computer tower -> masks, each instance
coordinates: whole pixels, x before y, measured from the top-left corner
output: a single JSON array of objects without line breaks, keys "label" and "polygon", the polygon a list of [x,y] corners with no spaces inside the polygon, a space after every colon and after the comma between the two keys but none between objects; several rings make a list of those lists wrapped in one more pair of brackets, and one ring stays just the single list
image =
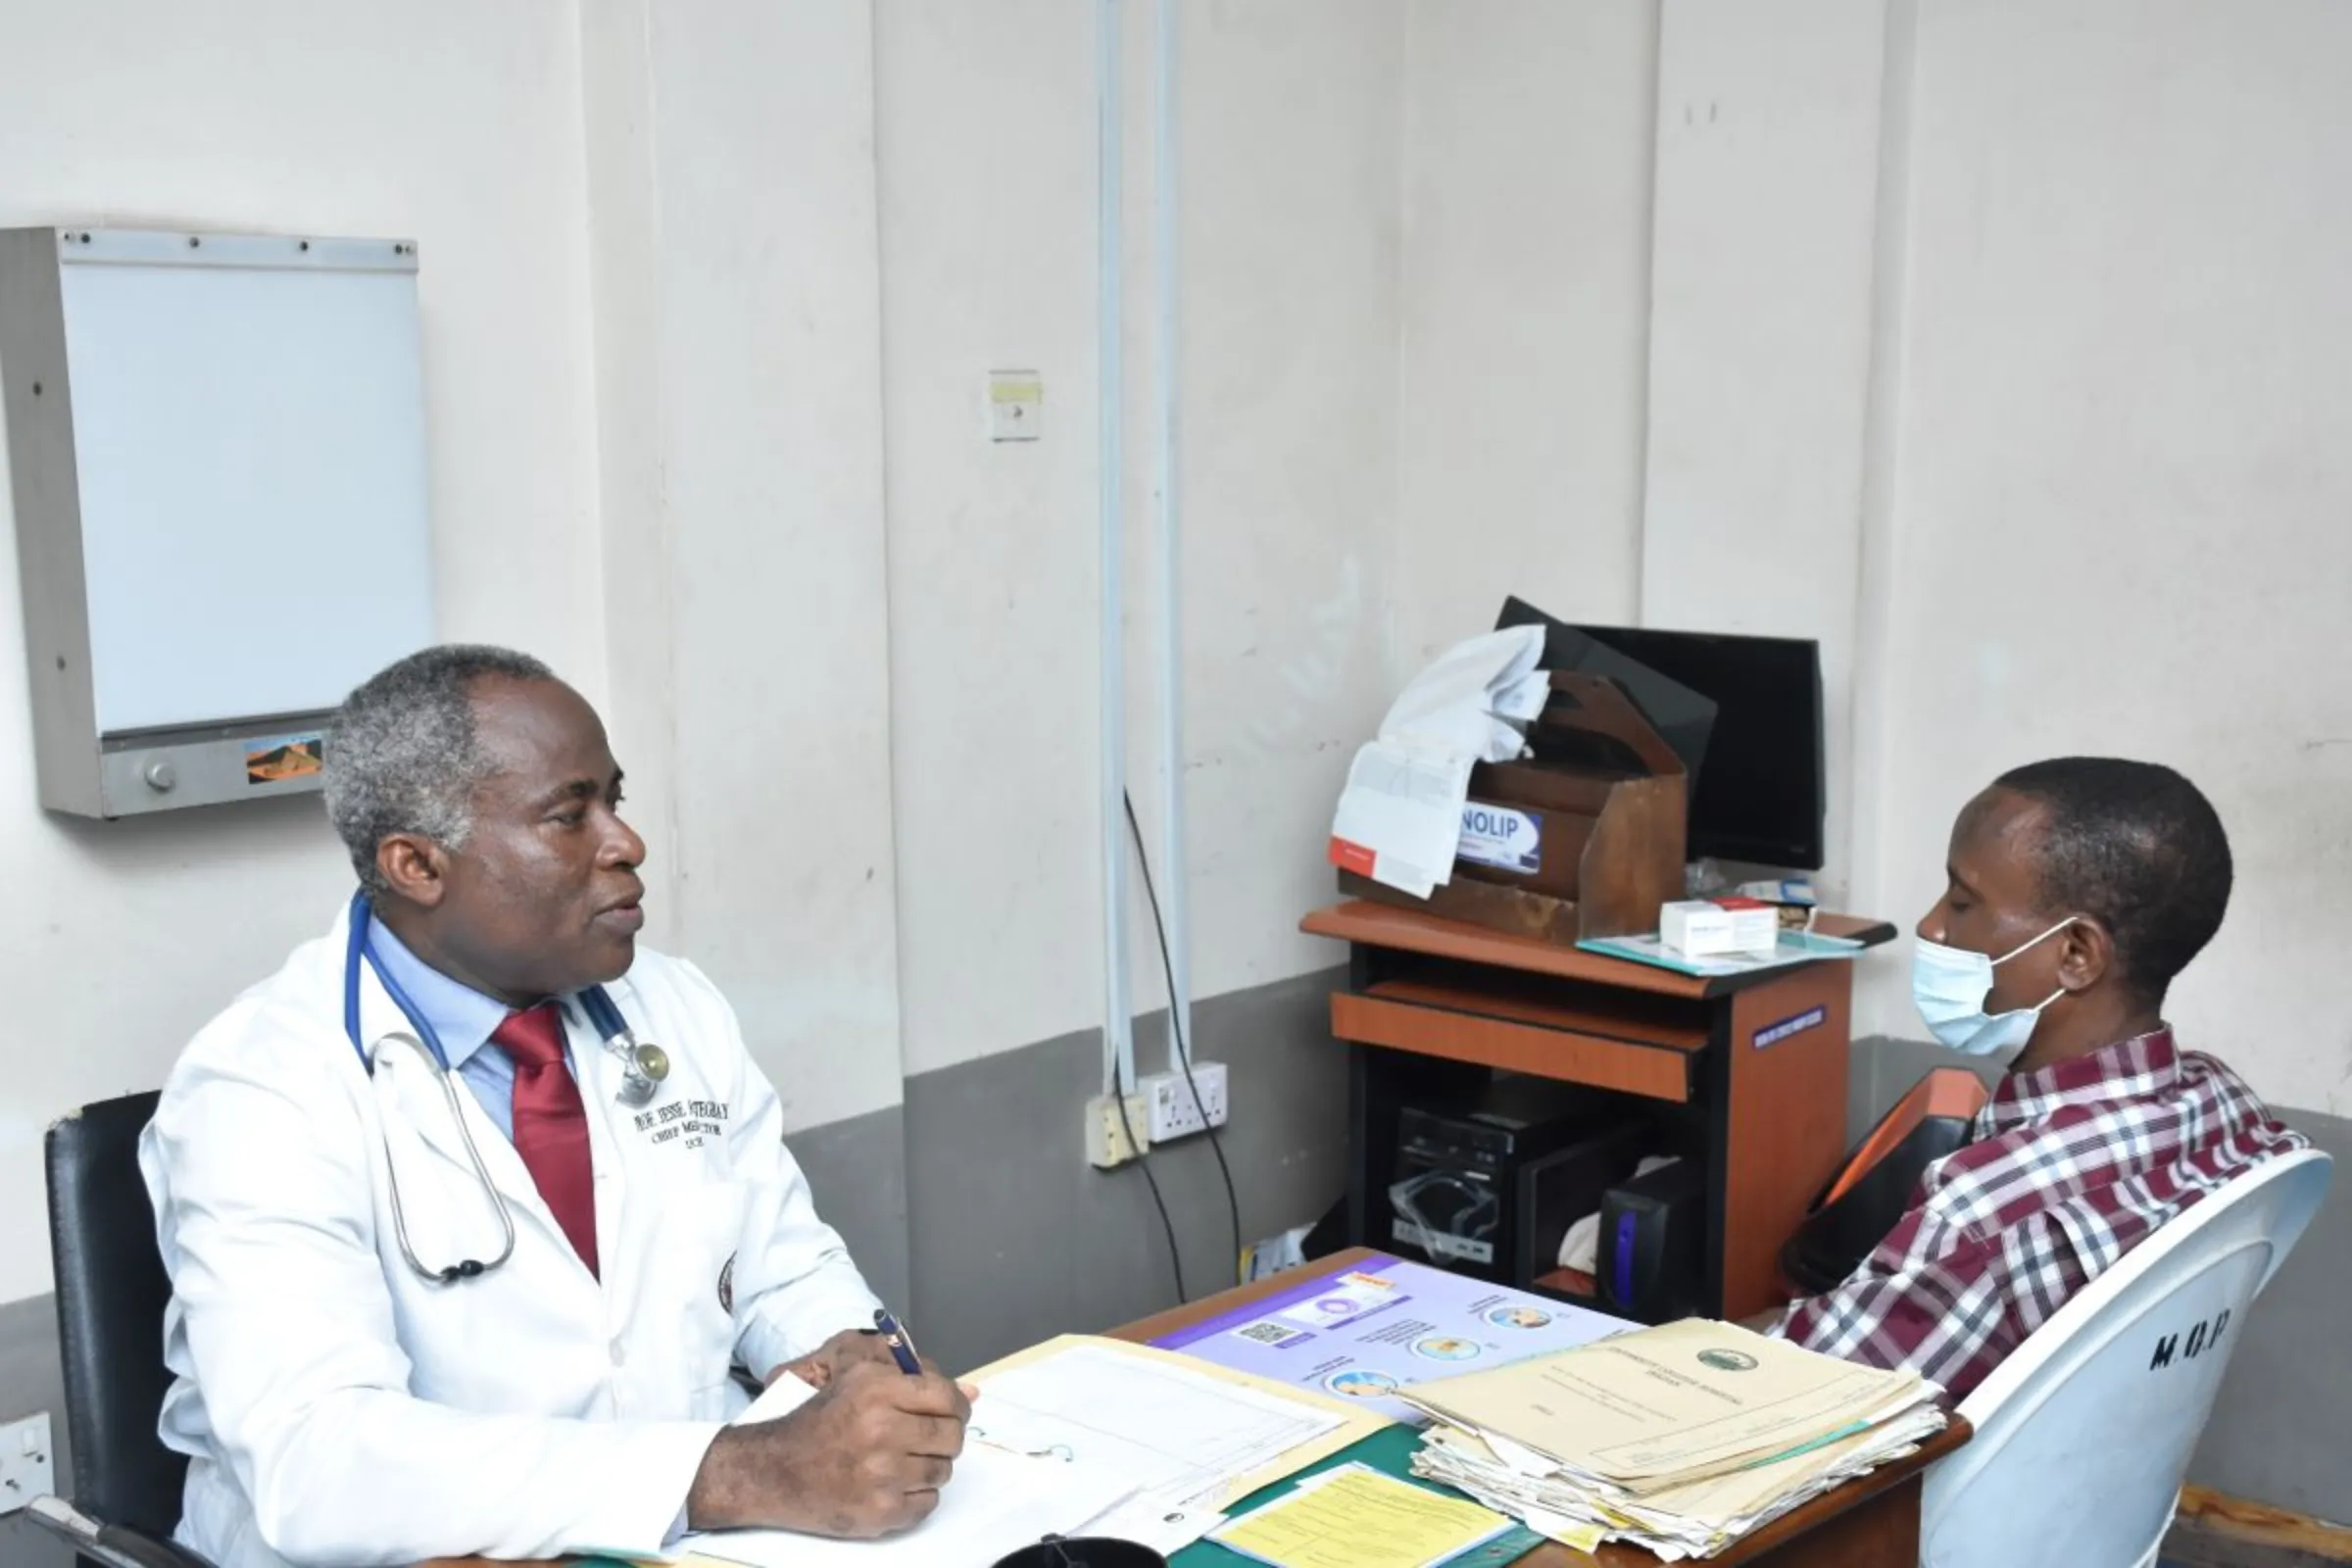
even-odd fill
[{"label": "computer tower", "polygon": [[1609,1189],[1602,1201],[1595,1274],[1601,1307],[1648,1323],[1668,1322],[1693,1313],[1702,1298],[1705,1214],[1705,1175],[1697,1162],[1686,1157]]},{"label": "computer tower", "polygon": [[1521,1241],[1529,1196],[1521,1183],[1523,1172],[1539,1162],[1612,1127],[1623,1112],[1623,1100],[1565,1083],[1522,1075],[1502,1075],[1468,1102],[1448,1107],[1407,1106],[1400,1110],[1385,1235],[1378,1239],[1400,1255],[1507,1285],[1524,1277]]},{"label": "computer tower", "polygon": [[1608,1190],[1633,1174],[1642,1156],[1652,1152],[1657,1129],[1647,1118],[1632,1114],[1626,1119],[1596,1131],[1553,1152],[1525,1163],[1518,1171],[1514,1269],[1508,1283],[1527,1289],[1556,1270],[1564,1235],[1577,1220],[1597,1212]]}]

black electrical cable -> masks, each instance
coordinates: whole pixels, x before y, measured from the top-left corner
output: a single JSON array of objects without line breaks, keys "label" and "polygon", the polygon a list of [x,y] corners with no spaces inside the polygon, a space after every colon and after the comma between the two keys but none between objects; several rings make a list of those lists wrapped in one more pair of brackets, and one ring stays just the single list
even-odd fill
[{"label": "black electrical cable", "polygon": [[1181,1025],[1173,964],[1164,922],[1152,876],[1149,857],[1131,794],[1122,793],[1125,808],[1138,856],[1145,889],[1153,917],[1169,1001],[1169,1022],[1176,1046],[1176,1057],[1202,1120],[1227,1195],[1232,1234],[1232,1264],[1235,1284],[1242,1283],[1242,1231],[1236,1187],[1215,1126],[1208,1123],[1205,1106],[1193,1073],[1190,1047]]},{"label": "black electrical cable", "polygon": [[[1150,1164],[1148,1152],[1136,1154],[1137,1162],[1145,1178],[1165,1234],[1180,1305],[1189,1301],[1183,1279],[1180,1251],[1170,1214]],[[1130,1150],[1142,1149],[1126,1110],[1126,1086],[1118,1083],[1114,1068],[1114,1092],[1111,1098]]]}]

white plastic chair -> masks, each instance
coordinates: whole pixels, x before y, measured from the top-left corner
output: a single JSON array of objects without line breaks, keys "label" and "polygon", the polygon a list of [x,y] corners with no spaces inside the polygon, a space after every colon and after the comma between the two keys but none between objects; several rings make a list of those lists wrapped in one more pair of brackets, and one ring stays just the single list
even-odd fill
[{"label": "white plastic chair", "polygon": [[2254,1298],[2292,1249],[2328,1191],[2331,1161],[2323,1152],[2304,1150],[2259,1164],[2167,1223],[2066,1303],[1957,1407],[1977,1429],[1973,1441],[1930,1470],[1923,1486],[1922,1568],[2153,1568],[2191,1457]]}]

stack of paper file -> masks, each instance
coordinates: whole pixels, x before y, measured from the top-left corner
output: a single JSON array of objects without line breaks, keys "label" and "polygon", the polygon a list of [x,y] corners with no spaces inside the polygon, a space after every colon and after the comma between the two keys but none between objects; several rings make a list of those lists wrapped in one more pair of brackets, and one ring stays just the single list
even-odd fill
[{"label": "stack of paper file", "polygon": [[1639,1544],[1668,1561],[1709,1555],[1817,1494],[1915,1448],[1944,1425],[1939,1387],[1913,1372],[1864,1368],[1722,1323],[1696,1319],[1627,1334],[1492,1372],[1411,1386],[1402,1396],[1434,1417],[1414,1471],[1449,1485],[1551,1537],[1586,1551],[1612,1538]]}]

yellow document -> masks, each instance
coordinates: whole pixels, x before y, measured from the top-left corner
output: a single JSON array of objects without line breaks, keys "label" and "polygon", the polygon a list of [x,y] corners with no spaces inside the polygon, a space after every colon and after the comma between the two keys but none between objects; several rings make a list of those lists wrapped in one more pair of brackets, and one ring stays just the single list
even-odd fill
[{"label": "yellow document", "polygon": [[1302,1484],[1299,1489],[1213,1534],[1211,1539],[1232,1550],[1279,1568],[1431,1568],[1478,1545],[1510,1527],[1510,1520],[1490,1510],[1358,1466],[1348,1466]]}]

